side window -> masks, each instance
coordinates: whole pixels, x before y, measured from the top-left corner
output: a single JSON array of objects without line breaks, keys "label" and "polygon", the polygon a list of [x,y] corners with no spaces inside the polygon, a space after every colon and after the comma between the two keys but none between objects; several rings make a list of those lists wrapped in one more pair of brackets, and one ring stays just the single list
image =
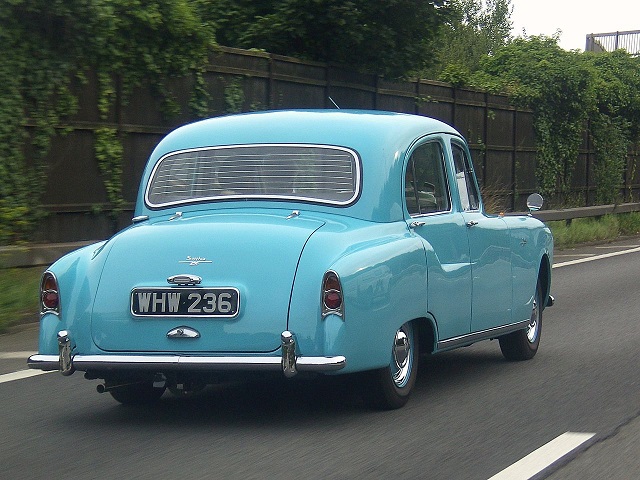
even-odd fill
[{"label": "side window", "polygon": [[456,179],[456,183],[459,191],[462,208],[466,211],[479,209],[479,195],[473,177],[470,159],[463,148],[459,145],[452,143],[452,149],[455,168]]},{"label": "side window", "polygon": [[429,142],[417,147],[412,154],[407,165],[405,191],[407,209],[411,215],[416,215],[446,211],[450,211],[450,203],[444,168],[444,159],[441,144],[437,142]]}]

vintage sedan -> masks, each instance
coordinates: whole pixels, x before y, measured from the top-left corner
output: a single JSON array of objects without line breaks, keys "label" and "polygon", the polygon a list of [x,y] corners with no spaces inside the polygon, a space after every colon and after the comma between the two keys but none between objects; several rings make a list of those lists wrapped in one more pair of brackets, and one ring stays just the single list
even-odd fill
[{"label": "vintage sedan", "polygon": [[[497,337],[504,357],[513,361],[533,358],[539,346],[544,308],[553,303],[550,294],[553,241],[548,227],[530,215],[513,216],[489,215],[484,211],[467,144],[455,129],[432,118],[387,112],[335,110],[315,111],[300,110],[252,113],[214,118],[184,126],[165,136],[152,153],[142,177],[132,225],[106,241],[70,253],[52,265],[42,277],[39,353],[30,357],[28,366],[44,370],[60,370],[64,376],[83,370],[87,379],[104,379],[97,389],[126,404],[156,401],[167,388],[176,394],[251,372],[261,376],[272,370],[286,377],[307,373],[328,375],[349,374],[363,384],[363,397],[370,405],[389,409],[404,406],[416,382],[419,354],[436,353]],[[537,193],[531,196],[530,209],[540,209],[542,199]]]}]

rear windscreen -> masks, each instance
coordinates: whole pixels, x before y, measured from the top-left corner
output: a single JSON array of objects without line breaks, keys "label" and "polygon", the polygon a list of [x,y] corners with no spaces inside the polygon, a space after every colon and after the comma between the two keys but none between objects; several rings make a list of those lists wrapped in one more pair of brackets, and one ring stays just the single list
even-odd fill
[{"label": "rear windscreen", "polygon": [[156,208],[185,203],[231,199],[287,199],[339,205],[348,205],[356,199],[359,192],[360,166],[356,152],[342,147],[291,144],[283,145],[257,145],[205,148],[177,152],[166,155],[159,160],[152,173],[144,199],[149,207]]}]

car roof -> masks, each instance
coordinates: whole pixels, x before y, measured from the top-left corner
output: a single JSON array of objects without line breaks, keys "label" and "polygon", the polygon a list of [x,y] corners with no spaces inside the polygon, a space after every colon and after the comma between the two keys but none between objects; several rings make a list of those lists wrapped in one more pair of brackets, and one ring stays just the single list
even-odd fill
[{"label": "car roof", "polygon": [[[436,119],[415,115],[391,112],[360,110],[280,110],[230,115],[212,118],[185,125],[168,134],[153,151],[143,174],[135,215],[152,215],[153,211],[145,207],[143,192],[153,168],[158,160],[169,153],[185,150],[217,146],[263,144],[299,144],[328,145],[346,147],[358,152],[362,163],[362,191],[360,199],[342,213],[353,217],[382,222],[403,219],[402,196],[400,182],[390,188],[387,181],[390,177],[401,178],[404,155],[417,139],[427,135],[439,133],[461,136],[454,128]],[[223,208],[232,208],[231,202],[224,202]],[[324,207],[334,211],[336,207]]]}]

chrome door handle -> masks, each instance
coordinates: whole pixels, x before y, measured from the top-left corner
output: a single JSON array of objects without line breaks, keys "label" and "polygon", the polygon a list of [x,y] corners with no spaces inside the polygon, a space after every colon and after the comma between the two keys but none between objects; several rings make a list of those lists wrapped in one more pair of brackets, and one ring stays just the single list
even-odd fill
[{"label": "chrome door handle", "polygon": [[478,225],[478,222],[473,220],[468,222],[467,221],[466,226],[470,228],[471,227]]},{"label": "chrome door handle", "polygon": [[426,222],[420,221],[414,221],[410,223],[410,228],[414,228],[426,225]]}]

